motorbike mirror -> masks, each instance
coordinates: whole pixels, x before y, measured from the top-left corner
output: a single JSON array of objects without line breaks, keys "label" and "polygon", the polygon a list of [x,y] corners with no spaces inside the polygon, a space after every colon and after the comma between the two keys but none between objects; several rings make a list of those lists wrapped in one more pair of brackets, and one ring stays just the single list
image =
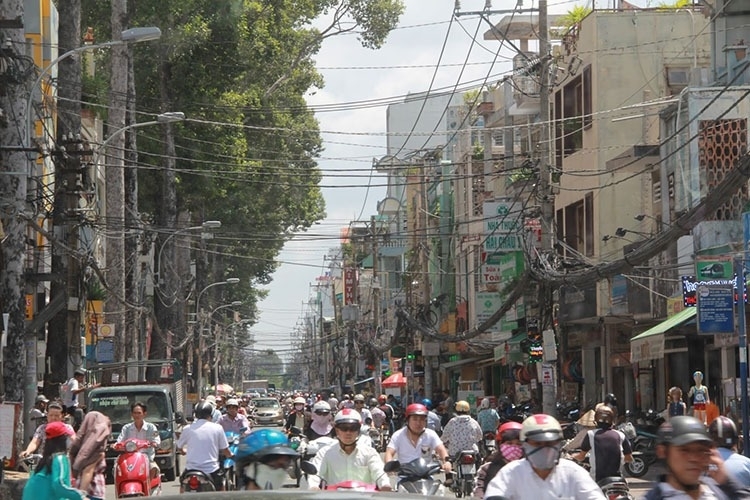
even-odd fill
[{"label": "motorbike mirror", "polygon": [[317,475],[318,470],[317,469],[315,465],[308,461],[303,461],[300,463],[300,467],[304,473],[311,475]]},{"label": "motorbike mirror", "polygon": [[400,462],[397,460],[391,460],[384,465],[384,471],[388,473],[398,471],[400,467]]}]

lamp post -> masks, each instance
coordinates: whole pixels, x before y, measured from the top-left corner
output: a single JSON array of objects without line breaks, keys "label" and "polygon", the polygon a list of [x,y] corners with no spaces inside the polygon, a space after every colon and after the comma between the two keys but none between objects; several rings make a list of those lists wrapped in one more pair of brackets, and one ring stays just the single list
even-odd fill
[{"label": "lamp post", "polygon": [[[207,221],[204,221],[201,225],[184,228],[173,232],[163,241],[159,249],[157,260],[157,284],[161,283],[163,279],[162,268],[162,254],[167,242],[177,235],[192,231],[201,229],[207,231],[220,228],[222,224],[221,221],[215,220],[211,220]],[[204,238],[203,234],[201,238]]]},{"label": "lamp post", "polygon": [[186,120],[184,113],[180,112],[165,112],[156,116],[156,120],[149,121],[131,124],[120,128],[115,131],[96,149],[94,159],[94,165],[98,165],[102,153],[112,141],[114,139],[123,133],[129,130],[160,124],[172,123]]},{"label": "lamp post", "polygon": [[[161,36],[161,30],[157,27],[137,27],[122,31],[120,40],[115,40],[93,45],[85,45],[69,50],[50,62],[46,67],[42,69],[38,77],[31,87],[32,92],[39,88],[44,77],[61,61],[78,53],[95,49],[104,48],[129,43],[134,43],[159,39]],[[31,140],[32,119],[31,114],[32,98],[31,94],[27,100],[24,116],[26,121],[26,125],[24,133],[24,147],[29,148]]]},{"label": "lamp post", "polygon": [[194,337],[198,339],[198,348],[196,365],[198,369],[197,371],[196,384],[199,398],[201,397],[203,386],[203,354],[204,346],[203,337],[201,333],[200,308],[200,301],[204,293],[211,288],[222,285],[232,284],[236,284],[240,282],[240,278],[232,277],[225,280],[209,284],[200,291],[196,299],[196,312],[195,319],[196,331]]},{"label": "lamp post", "polygon": [[[218,328],[216,335],[214,349],[214,360],[213,364],[214,372],[214,387],[217,387],[220,382],[219,377],[219,364],[220,354],[221,328]],[[241,301],[234,301],[231,303],[222,305],[217,307],[211,312],[211,316],[220,310],[233,307],[239,307],[244,303]]]}]

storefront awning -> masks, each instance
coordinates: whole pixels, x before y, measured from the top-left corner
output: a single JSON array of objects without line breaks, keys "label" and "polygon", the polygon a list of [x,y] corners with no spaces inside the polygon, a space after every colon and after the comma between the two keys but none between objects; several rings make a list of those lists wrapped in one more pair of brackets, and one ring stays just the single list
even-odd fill
[{"label": "storefront awning", "polygon": [[664,333],[671,329],[681,325],[694,318],[697,313],[697,307],[689,307],[678,313],[631,339],[631,363],[653,359],[659,359],[663,358],[664,352]]}]

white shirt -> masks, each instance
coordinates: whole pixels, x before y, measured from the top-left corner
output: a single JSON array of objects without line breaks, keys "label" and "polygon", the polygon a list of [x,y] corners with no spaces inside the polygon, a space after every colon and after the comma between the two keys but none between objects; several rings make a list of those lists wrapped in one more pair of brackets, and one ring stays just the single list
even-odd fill
[{"label": "white shirt", "polygon": [[178,448],[187,447],[185,470],[196,469],[209,475],[219,469],[219,457],[220,451],[228,448],[228,442],[223,429],[219,424],[202,419],[198,419],[192,424],[184,429],[177,443]]},{"label": "white shirt", "polygon": [[510,463],[503,467],[486,487],[484,498],[495,496],[502,496],[510,500],[520,500],[532,498],[536,500],[605,500],[602,491],[584,468],[569,460],[561,459],[552,472],[545,480],[539,477],[525,458]]},{"label": "white shirt", "polygon": [[477,443],[482,440],[483,435],[482,430],[478,423],[469,415],[460,415],[451,419],[443,429],[442,440],[447,446],[449,457],[456,457],[461,451],[468,450],[478,451]]},{"label": "white shirt", "polygon": [[[140,430],[136,427],[134,422],[129,423],[124,425],[117,439],[117,443],[120,443],[128,439],[139,439],[151,442],[158,447],[161,441],[157,427],[151,422],[144,421]],[[150,447],[142,450],[149,458],[149,460],[153,462],[155,457],[155,447]]]},{"label": "white shirt", "polygon": [[64,389],[61,393],[63,405],[66,407],[78,406],[78,394],[74,392],[80,388],[78,380],[74,376],[65,383]]},{"label": "white shirt", "polygon": [[308,483],[311,488],[320,486],[322,477],[329,486],[343,481],[352,480],[361,481],[370,484],[376,484],[379,488],[390,485],[390,481],[383,469],[384,465],[379,453],[374,448],[358,443],[352,454],[346,454],[341,448],[339,442],[335,441],[317,453],[311,462],[318,470],[318,476],[308,476]]},{"label": "white shirt", "polygon": [[404,427],[394,433],[386,448],[393,449],[396,453],[396,457],[400,463],[405,464],[421,458],[430,459],[436,448],[442,444],[440,438],[435,431],[427,429],[419,436],[416,446],[412,444],[407,434],[408,428]]}]

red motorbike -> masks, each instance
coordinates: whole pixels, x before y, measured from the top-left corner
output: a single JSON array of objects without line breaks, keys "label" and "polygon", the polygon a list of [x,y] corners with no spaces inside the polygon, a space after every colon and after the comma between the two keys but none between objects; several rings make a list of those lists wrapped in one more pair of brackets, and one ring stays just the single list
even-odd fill
[{"label": "red motorbike", "polygon": [[128,439],[111,447],[120,454],[115,462],[114,477],[116,498],[126,498],[159,495],[161,494],[161,476],[150,479],[150,470],[151,466],[149,458],[142,450],[153,446],[148,440]]}]

